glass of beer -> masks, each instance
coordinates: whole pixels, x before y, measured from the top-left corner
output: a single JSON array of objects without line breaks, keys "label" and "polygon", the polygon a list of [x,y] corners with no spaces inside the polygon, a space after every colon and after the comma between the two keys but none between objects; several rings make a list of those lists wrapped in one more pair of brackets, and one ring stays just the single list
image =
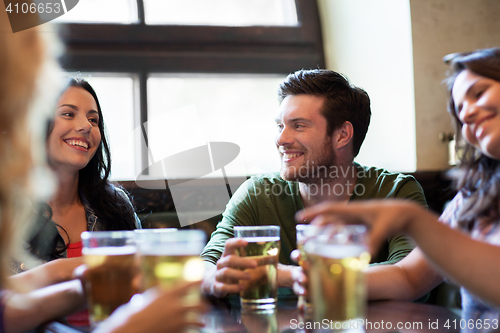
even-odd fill
[{"label": "glass of beer", "polygon": [[92,325],[95,326],[108,317],[117,307],[128,302],[136,290],[133,285],[133,280],[136,275],[137,269],[135,261],[136,246],[134,240],[134,231],[99,231],[97,232],[83,232],[81,235],[83,246],[82,252],[84,261],[87,267],[85,274],[85,285],[88,301],[89,318]]},{"label": "glass of beer", "polygon": [[251,275],[251,280],[240,280],[239,284],[242,284],[244,289],[240,293],[241,304],[243,311],[252,311],[270,309],[275,308],[277,300],[277,265],[279,260],[280,242],[280,226],[234,226],[235,237],[241,238],[247,241],[248,245],[237,250],[237,254],[241,257],[249,257],[258,261],[258,267],[244,270]]},{"label": "glass of beer", "polygon": [[[142,289],[145,290],[155,286],[159,286],[163,288],[168,288],[180,281],[200,281],[203,277],[204,269],[205,265],[199,256],[205,245],[206,241],[205,233],[201,230],[151,229],[144,229],[136,233],[136,240],[140,257],[140,263],[142,275]],[[201,295],[198,287],[190,297],[198,299]]]},{"label": "glass of beer", "polygon": [[[316,226],[308,224],[296,224],[296,240],[297,248],[300,253],[299,264],[304,270],[304,273],[307,274],[306,268],[304,269],[304,265],[307,261],[307,256],[304,250],[304,246],[307,241],[314,238],[317,234],[320,228]],[[306,298],[301,295],[298,298],[297,308],[303,310],[309,314],[312,310],[312,304],[310,301],[310,295]]]},{"label": "glass of beer", "polygon": [[309,283],[313,308],[313,321],[321,321],[325,319],[330,321],[332,329],[337,330],[351,327],[350,322],[365,318],[365,310],[367,301],[366,288],[363,271],[368,266],[370,258],[365,242],[366,236],[366,227],[361,225],[351,225],[337,226],[329,225],[325,228],[313,239],[305,243],[304,250],[310,263],[309,278]]}]

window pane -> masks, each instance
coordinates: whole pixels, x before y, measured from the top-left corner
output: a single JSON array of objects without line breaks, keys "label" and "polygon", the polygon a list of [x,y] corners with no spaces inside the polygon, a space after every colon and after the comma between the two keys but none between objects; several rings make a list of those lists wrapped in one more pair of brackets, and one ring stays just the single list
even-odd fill
[{"label": "window pane", "polygon": [[[236,144],[240,147],[240,152],[234,163],[230,163],[224,172],[231,177],[251,175],[261,173],[279,171],[279,159],[274,142],[277,131],[275,121],[278,111],[277,89],[285,76],[255,75],[186,75],[153,76],[148,79],[148,134],[151,164],[170,156],[193,148],[205,145],[209,142],[228,142]],[[152,178],[163,178],[160,174],[152,174]],[[178,178],[184,178],[186,174],[180,174]]]},{"label": "window pane", "polygon": [[138,149],[135,148],[134,137],[134,80],[132,76],[126,76],[118,74],[97,74],[83,75],[83,78],[93,86],[98,97],[107,131],[111,154],[112,167],[111,180],[135,180],[137,176],[135,163]]},{"label": "window pane", "polygon": [[136,0],[80,0],[76,6],[65,14],[57,18],[52,22],[67,23],[104,23],[129,24],[138,22],[137,4]]},{"label": "window pane", "polygon": [[295,0],[185,0],[144,0],[145,18],[146,24],[155,25],[206,25],[229,26],[296,26],[298,22],[295,4]]}]

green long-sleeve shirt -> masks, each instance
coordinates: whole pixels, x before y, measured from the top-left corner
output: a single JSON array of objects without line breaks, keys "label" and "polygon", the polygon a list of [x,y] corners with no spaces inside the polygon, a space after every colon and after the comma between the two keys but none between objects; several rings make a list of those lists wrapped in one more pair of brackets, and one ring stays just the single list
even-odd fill
[{"label": "green long-sleeve shirt", "polygon": [[[277,225],[281,227],[281,240],[280,263],[290,265],[294,265],[290,258],[290,254],[296,247],[295,213],[304,207],[297,182],[283,181],[278,173],[252,177],[239,187],[228,204],[222,218],[201,255],[204,260],[215,264],[223,253],[226,240],[234,236],[233,227],[241,225]],[[412,176],[389,172],[383,169],[355,164],[357,169],[347,170],[347,172],[357,172],[357,182],[349,201],[361,200],[391,198],[410,199],[426,207],[426,201],[421,186]],[[372,258],[372,263],[393,264],[405,257],[414,247],[410,241],[404,236],[395,236],[387,240],[377,255]],[[339,188],[331,188],[325,185],[324,187],[318,186],[318,191],[331,189],[337,193],[343,189]],[[342,171],[338,170],[338,174],[340,177]]]}]

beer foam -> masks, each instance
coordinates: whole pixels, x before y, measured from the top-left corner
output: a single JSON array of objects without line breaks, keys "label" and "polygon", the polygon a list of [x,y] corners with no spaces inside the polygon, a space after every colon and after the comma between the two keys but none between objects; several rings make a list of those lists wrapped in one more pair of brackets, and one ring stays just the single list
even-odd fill
[{"label": "beer foam", "polygon": [[353,245],[337,244],[315,244],[310,242],[305,244],[305,249],[306,253],[311,254],[317,255],[323,257],[335,259],[339,259],[353,257],[359,257],[362,253],[367,251],[363,245]]},{"label": "beer foam", "polygon": [[264,237],[241,237],[241,238],[249,243],[254,243],[269,242],[273,242],[280,241],[280,237],[276,236],[270,236],[272,237],[266,236],[262,236]]},{"label": "beer foam", "polygon": [[139,252],[144,255],[163,256],[199,256],[202,250],[203,249],[196,246],[178,246],[170,244],[168,245],[148,244],[139,244]]},{"label": "beer foam", "polygon": [[85,255],[104,255],[108,256],[119,255],[131,255],[136,253],[136,246],[128,245],[130,246],[123,246],[115,247],[111,246],[105,247],[87,248],[83,248],[82,250],[82,254]]}]

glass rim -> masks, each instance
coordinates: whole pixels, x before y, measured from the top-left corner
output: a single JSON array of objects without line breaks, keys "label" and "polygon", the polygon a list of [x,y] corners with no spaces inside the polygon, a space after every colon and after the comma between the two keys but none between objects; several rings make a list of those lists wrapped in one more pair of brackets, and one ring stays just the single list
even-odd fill
[{"label": "glass rim", "polygon": [[339,224],[338,223],[337,228],[342,229],[352,230],[353,229],[363,229],[363,232],[366,232],[368,229],[366,225],[364,224]]},{"label": "glass rim", "polygon": [[296,224],[296,230],[300,230],[310,228],[321,228],[322,226],[315,225],[302,223],[300,224]]},{"label": "glass rim", "polygon": [[272,225],[268,225],[264,226],[233,226],[234,230],[278,230],[276,229],[280,230],[280,226]]},{"label": "glass rim", "polygon": [[194,229],[180,230],[173,228],[163,228],[164,230],[143,229],[143,231],[134,232],[135,239],[138,243],[138,246],[144,246],[153,244],[160,245],[176,244],[189,243],[203,243],[204,246],[207,239],[206,235],[204,231],[199,229]]},{"label": "glass rim", "polygon": [[111,231],[85,231],[81,233],[81,241],[93,238],[117,238],[115,239],[124,238],[133,238],[134,236],[134,231],[130,230],[115,230]]},{"label": "glass rim", "polygon": [[153,233],[151,234],[158,233],[162,233],[178,231],[183,231],[176,228],[145,228],[143,229],[137,229],[133,230],[134,233],[138,234],[142,234]]}]

